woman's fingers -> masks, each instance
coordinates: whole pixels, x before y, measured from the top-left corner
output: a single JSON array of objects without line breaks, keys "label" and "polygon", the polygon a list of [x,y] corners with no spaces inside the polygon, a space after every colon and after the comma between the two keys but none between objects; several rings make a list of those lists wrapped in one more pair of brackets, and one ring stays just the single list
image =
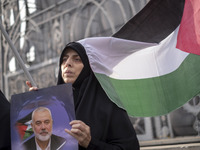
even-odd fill
[{"label": "woman's fingers", "polygon": [[70,122],[71,127],[72,126],[71,130],[65,129],[66,132],[78,140],[80,146],[81,145],[83,147],[87,148],[91,140],[90,127],[83,122],[79,120],[72,120],[74,121]]},{"label": "woman's fingers", "polygon": [[26,81],[27,86],[28,84],[29,90],[30,91],[38,90],[38,88],[37,87],[33,87],[30,81]]},{"label": "woman's fingers", "polygon": [[32,85],[30,81],[26,81],[26,84],[30,87],[28,88],[32,87]]}]

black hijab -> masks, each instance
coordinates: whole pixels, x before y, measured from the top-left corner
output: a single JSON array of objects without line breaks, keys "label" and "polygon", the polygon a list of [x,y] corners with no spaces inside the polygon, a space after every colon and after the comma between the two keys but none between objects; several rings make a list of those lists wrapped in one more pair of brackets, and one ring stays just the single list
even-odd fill
[{"label": "black hijab", "polygon": [[63,51],[62,51],[59,63],[59,69],[58,80],[57,84],[63,84],[64,82],[62,78],[61,69],[61,65],[63,56],[66,50],[70,49],[70,48],[74,50],[78,53],[81,58],[82,61],[84,65],[84,67],[76,81],[74,82],[73,87],[76,88],[78,87],[79,88],[82,83],[84,79],[88,77],[91,71],[90,64],[89,66],[89,61],[86,54],[84,47],[80,44],[76,42],[72,42],[68,44],[67,44]]},{"label": "black hijab", "polygon": [[[76,119],[81,120],[85,123],[90,126],[91,134],[92,139],[87,149],[88,150],[116,150],[120,149],[127,150],[138,150],[139,146],[135,131],[134,130],[132,125],[126,112],[113,103],[108,97],[102,88],[95,76],[90,67],[88,58],[86,54],[85,49],[80,43],[76,42],[72,42],[66,46],[61,54],[60,61],[59,69],[58,80],[57,84],[61,84],[64,83],[61,74],[61,63],[64,52],[69,48],[73,49],[78,53],[82,60],[84,66],[80,74],[77,79],[72,86],[73,86],[73,90],[75,107]],[[79,150],[85,150],[85,148],[79,146]]]},{"label": "black hijab", "polygon": [[11,145],[10,128],[10,104],[4,95],[1,91],[0,89],[0,123],[1,121],[0,128],[0,149],[5,150],[11,150]]}]

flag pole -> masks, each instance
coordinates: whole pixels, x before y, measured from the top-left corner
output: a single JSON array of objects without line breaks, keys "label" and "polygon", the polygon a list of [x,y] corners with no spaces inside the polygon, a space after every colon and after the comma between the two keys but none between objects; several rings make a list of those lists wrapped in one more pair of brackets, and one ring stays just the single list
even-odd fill
[{"label": "flag pole", "polygon": [[19,54],[14,46],[14,45],[9,37],[2,24],[1,20],[0,19],[0,30],[1,30],[3,34],[10,46],[10,47],[12,50],[14,54],[16,59],[17,59],[19,64],[23,70],[29,81],[31,82],[32,86],[36,87],[36,85],[33,79],[27,69],[25,65],[24,64],[24,63]]}]

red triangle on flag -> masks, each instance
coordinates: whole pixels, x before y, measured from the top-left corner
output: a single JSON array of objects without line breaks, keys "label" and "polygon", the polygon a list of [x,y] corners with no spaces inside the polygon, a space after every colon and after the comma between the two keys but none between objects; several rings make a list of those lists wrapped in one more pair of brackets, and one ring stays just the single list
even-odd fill
[{"label": "red triangle on flag", "polygon": [[182,19],[181,22],[179,30],[177,42],[177,46],[176,47],[181,50],[186,52],[195,54],[200,55],[200,1],[198,0],[186,0]]}]

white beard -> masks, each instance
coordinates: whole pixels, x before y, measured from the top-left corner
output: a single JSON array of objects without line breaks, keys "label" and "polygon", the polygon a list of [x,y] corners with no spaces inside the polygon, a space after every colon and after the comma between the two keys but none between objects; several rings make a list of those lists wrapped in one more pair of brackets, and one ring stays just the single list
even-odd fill
[{"label": "white beard", "polygon": [[36,138],[40,140],[41,141],[45,141],[49,140],[52,134],[52,132],[48,132],[48,134],[44,136],[40,135],[39,133],[35,133]]}]

